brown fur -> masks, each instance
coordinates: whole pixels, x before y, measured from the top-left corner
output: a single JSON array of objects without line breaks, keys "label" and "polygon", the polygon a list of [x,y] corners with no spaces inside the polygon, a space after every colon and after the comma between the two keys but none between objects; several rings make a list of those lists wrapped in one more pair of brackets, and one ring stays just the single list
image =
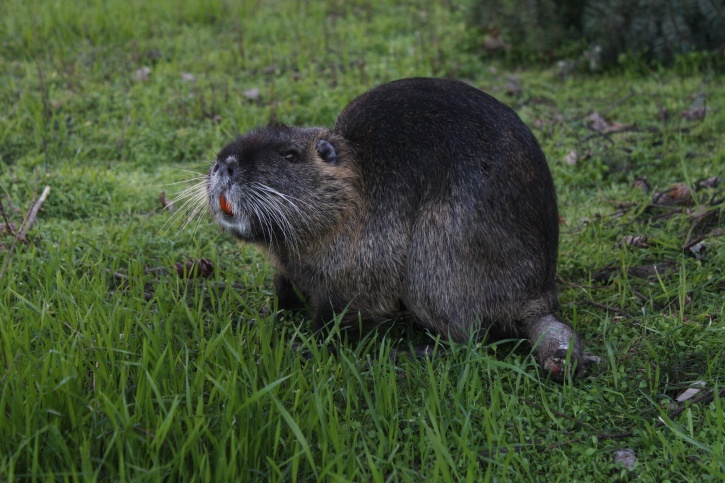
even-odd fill
[{"label": "brown fur", "polygon": [[[271,125],[242,136],[220,152],[209,176],[208,193],[211,212],[231,234],[267,249],[278,271],[275,284],[281,307],[293,308],[301,305],[291,285],[296,285],[315,308],[314,328],[321,331],[336,313],[347,311],[352,321],[360,318],[375,322],[393,317],[404,308],[424,327],[458,342],[489,329],[499,335],[529,336],[541,363],[555,378],[569,348],[574,362],[583,357],[581,341],[571,328],[554,317],[557,303],[555,280],[558,240],[558,215],[552,178],[536,139],[511,109],[480,91],[460,82],[431,79],[407,79],[380,86],[355,99],[343,110],[332,130]],[[221,193],[237,207],[233,218],[224,215],[218,206]]]}]

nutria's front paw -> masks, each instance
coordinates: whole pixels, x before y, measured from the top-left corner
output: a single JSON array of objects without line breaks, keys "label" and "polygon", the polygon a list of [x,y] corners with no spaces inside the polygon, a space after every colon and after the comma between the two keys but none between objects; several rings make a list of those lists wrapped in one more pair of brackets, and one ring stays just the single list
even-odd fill
[{"label": "nutria's front paw", "polygon": [[278,273],[276,273],[274,277],[274,282],[275,292],[277,297],[279,310],[288,310],[290,311],[303,309],[305,305],[303,298],[301,297],[301,293],[285,275]]}]

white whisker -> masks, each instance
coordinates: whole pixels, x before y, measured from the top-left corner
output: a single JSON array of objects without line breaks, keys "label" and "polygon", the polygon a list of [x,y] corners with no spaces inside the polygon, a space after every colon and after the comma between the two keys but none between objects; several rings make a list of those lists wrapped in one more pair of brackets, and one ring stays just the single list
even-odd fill
[{"label": "white whisker", "polygon": [[303,203],[308,204],[304,201],[296,198],[291,196],[292,195],[287,195],[283,194],[276,190],[270,187],[259,182],[255,182],[254,184],[264,191],[278,196],[288,203],[299,213],[300,213],[299,209],[296,204],[291,200],[299,201]]},{"label": "white whisker", "polygon": [[[297,254],[299,245],[299,236],[293,226],[285,212],[283,201],[294,208],[298,213],[299,211],[296,205],[290,201],[288,197],[260,183],[256,182],[251,184],[250,194],[255,200],[255,205],[263,215],[265,224],[274,225],[281,231],[285,238],[284,242],[293,254]],[[276,233],[270,234],[270,249],[273,242],[278,242]],[[269,196],[273,194],[280,196]]]},{"label": "white whisker", "polygon": [[165,183],[158,185],[154,185],[157,187],[164,187],[180,185],[185,184],[196,181],[206,180],[209,177],[206,175],[202,175],[197,177],[191,178],[184,180],[175,182]]},{"label": "white whisker", "polygon": [[[249,216],[257,221],[264,238],[268,239],[270,252],[275,246],[285,246],[291,256],[299,258],[303,232],[299,231],[306,226],[298,223],[304,217],[299,205],[304,205],[305,211],[319,214],[319,210],[309,202],[281,192],[263,183],[255,181],[242,186],[243,206],[239,207],[244,211],[243,216]],[[209,175],[194,172],[198,176],[185,182],[192,182],[192,185],[175,194],[169,204],[179,204],[176,211],[162,227],[165,233],[174,225],[180,224],[177,234],[186,229],[194,222],[193,233],[198,230],[207,204]]]},{"label": "white whisker", "polygon": [[252,209],[254,215],[260,223],[262,230],[267,232],[269,241],[269,247],[271,251],[272,245],[275,237],[271,220],[268,217],[266,212],[263,208],[263,202],[261,205],[259,200],[250,192],[249,203]]},{"label": "white whisker", "polygon": [[175,212],[171,216],[160,229],[165,236],[171,228],[181,220],[184,220],[176,233],[177,235],[183,231],[196,217],[197,219],[197,227],[202,217],[200,216],[206,204],[206,187],[208,178],[207,174],[188,181],[198,181],[191,186],[174,195],[171,201],[166,206],[174,205],[181,201],[181,205],[177,207]]}]

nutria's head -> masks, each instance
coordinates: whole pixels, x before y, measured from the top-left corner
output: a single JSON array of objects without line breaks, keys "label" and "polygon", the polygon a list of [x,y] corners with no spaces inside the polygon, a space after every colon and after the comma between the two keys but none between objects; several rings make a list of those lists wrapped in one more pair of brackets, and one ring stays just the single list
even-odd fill
[{"label": "nutria's head", "polygon": [[221,150],[210,170],[207,185],[208,204],[215,219],[226,231],[241,240],[260,244],[276,252],[299,252],[339,228],[356,208],[359,196],[359,185],[356,166],[344,139],[322,128],[300,128],[281,125],[269,125],[239,137]]}]

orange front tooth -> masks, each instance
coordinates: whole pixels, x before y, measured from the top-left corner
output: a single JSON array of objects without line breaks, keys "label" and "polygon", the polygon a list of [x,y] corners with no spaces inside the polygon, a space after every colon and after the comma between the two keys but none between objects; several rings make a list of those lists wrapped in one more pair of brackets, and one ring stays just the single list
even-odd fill
[{"label": "orange front tooth", "polygon": [[227,215],[232,216],[233,216],[232,204],[229,201],[222,193],[219,198],[220,207],[222,212]]}]

